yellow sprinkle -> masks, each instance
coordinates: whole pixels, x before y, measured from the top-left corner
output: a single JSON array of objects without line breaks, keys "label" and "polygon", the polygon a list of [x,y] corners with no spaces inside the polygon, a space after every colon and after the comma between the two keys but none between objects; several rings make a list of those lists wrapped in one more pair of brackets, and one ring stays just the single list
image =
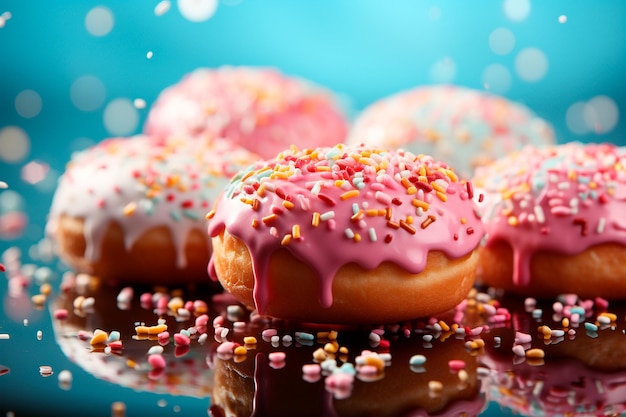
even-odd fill
[{"label": "yellow sprinkle", "polygon": [[100,329],[96,329],[96,330],[90,341],[90,345],[92,346],[96,345],[105,344],[108,338],[108,334]]},{"label": "yellow sprinkle", "polygon": [[316,362],[323,362],[327,357],[328,356],[326,350],[325,352],[323,348],[317,348],[313,353],[313,357]]},{"label": "yellow sprinkle", "polygon": [[35,294],[37,295],[33,295],[31,298],[32,303],[38,306],[42,306],[45,302],[46,300],[46,296],[43,294]]},{"label": "yellow sprinkle", "polygon": [[212,219],[215,215],[217,210],[213,209],[207,213],[205,217],[208,220]]},{"label": "yellow sprinkle", "polygon": [[343,193],[343,194],[340,195],[340,199],[342,200],[346,200],[354,197],[358,197],[360,195],[360,191],[355,189],[356,190],[351,190]]},{"label": "yellow sprinkle", "polygon": [[337,342],[329,342],[324,345],[324,351],[328,352],[329,353],[335,353],[337,352],[339,348],[337,344]]},{"label": "yellow sprinkle", "polygon": [[379,210],[377,209],[369,209],[365,210],[365,215],[370,217],[374,217],[379,215]]},{"label": "yellow sprinkle", "polygon": [[134,369],[137,365],[137,364],[134,360],[130,359],[129,358],[126,362],[126,366]]},{"label": "yellow sprinkle", "polygon": [[545,352],[541,349],[537,348],[533,348],[526,351],[526,357],[531,358],[544,358],[545,356]]},{"label": "yellow sprinkle", "polygon": [[340,353],[345,355],[349,353],[349,351],[347,347],[343,346],[339,348],[339,351]]},{"label": "yellow sprinkle", "polygon": [[441,320],[440,319],[439,324],[444,332],[445,330],[446,332],[450,330],[450,327],[445,321]]},{"label": "yellow sprinkle", "polygon": [[296,224],[292,226],[292,235],[294,239],[299,239],[300,237],[300,226]]},{"label": "yellow sprinkle", "polygon": [[135,202],[131,202],[124,207],[123,212],[125,216],[129,216],[133,214],[136,210],[137,206]]},{"label": "yellow sprinkle", "polygon": [[447,201],[447,197],[444,193],[437,191],[436,194],[439,199],[444,202],[446,202]]},{"label": "yellow sprinkle", "polygon": [[249,345],[253,345],[257,344],[257,339],[253,336],[246,336],[248,337],[244,337],[243,342],[244,340],[244,344]]},{"label": "yellow sprinkle", "polygon": [[610,322],[615,322],[617,320],[617,316],[615,314],[606,312],[604,312],[600,314],[599,313],[599,317],[606,317],[610,319],[612,321]]},{"label": "yellow sprinkle", "polygon": [[319,166],[316,166],[316,170],[319,171],[326,172],[331,171],[331,168],[328,166],[323,165]]},{"label": "yellow sprinkle", "polygon": [[407,189],[412,186],[411,182],[405,177],[401,179],[401,181],[402,185]]},{"label": "yellow sprinkle", "polygon": [[366,356],[364,362],[365,365],[370,365],[376,367],[377,370],[380,371],[384,369],[385,365],[384,361],[378,356],[370,355],[372,356]]},{"label": "yellow sprinkle", "polygon": [[288,179],[289,175],[288,173],[280,172],[274,172],[270,177],[270,178],[275,179]]},{"label": "yellow sprinkle", "polygon": [[318,212],[314,212],[312,218],[312,223],[311,221],[312,226],[317,227],[319,226],[320,220],[320,213]]},{"label": "yellow sprinkle", "polygon": [[597,187],[597,183],[593,181],[592,181],[588,183],[588,187],[591,189],[596,189]]},{"label": "yellow sprinkle", "polygon": [[263,197],[265,194],[265,183],[261,183],[259,187],[257,188],[256,192],[258,196]]},{"label": "yellow sprinkle", "polygon": [[409,195],[413,195],[417,193],[417,188],[415,186],[411,186],[407,188],[407,194]]},{"label": "yellow sprinkle", "polygon": [[292,239],[292,235],[290,234],[285,234],[282,240],[281,241],[281,245],[283,246],[288,246]]},{"label": "yellow sprinkle", "polygon": [[444,188],[439,184],[435,182],[432,182],[431,185],[435,191],[442,192],[442,193],[445,192]]},{"label": "yellow sprinkle", "polygon": [[335,180],[335,186],[339,187],[343,187],[341,186],[343,185],[345,181],[343,180]]},{"label": "yellow sprinkle", "polygon": [[569,319],[566,317],[564,317],[561,322],[561,323],[564,328],[568,328],[570,323]]},{"label": "yellow sprinkle", "polygon": [[271,214],[266,216],[262,218],[262,221],[265,225],[274,221],[279,217],[275,214],[273,213]]},{"label": "yellow sprinkle", "polygon": [[291,209],[295,206],[294,205],[291,201],[285,200],[283,200],[282,205],[287,209]]},{"label": "yellow sprinkle", "polygon": [[[331,340],[336,340],[338,335],[338,332],[335,330],[331,330],[328,335],[328,339]],[[343,353],[347,353],[347,349],[346,352],[341,352]]]},{"label": "yellow sprinkle", "polygon": [[158,324],[160,325],[150,326],[148,329],[148,333],[152,335],[157,335],[167,330],[168,328],[169,327],[165,324]]},{"label": "yellow sprinkle", "polygon": [[509,216],[507,220],[507,221],[510,226],[516,226],[520,223],[519,222],[517,218],[518,217],[513,216]]},{"label": "yellow sprinkle", "polygon": [[454,171],[447,169],[448,170],[444,170],[444,172],[448,177],[451,181],[456,182],[458,181],[458,177]]},{"label": "yellow sprinkle", "polygon": [[234,354],[237,355],[246,355],[247,353],[247,349],[243,346],[237,346],[234,350]]},{"label": "yellow sprinkle", "polygon": [[413,216],[409,215],[407,215],[406,218],[406,223],[409,224],[413,224]]},{"label": "yellow sprinkle", "polygon": [[412,205],[418,208],[422,208],[424,211],[428,210],[429,206],[429,204],[421,200],[415,199],[413,199],[411,203],[412,203]]},{"label": "yellow sprinkle", "polygon": [[356,242],[360,242],[361,240],[361,235],[358,233],[354,233],[354,238],[352,239]]},{"label": "yellow sprinkle", "polygon": [[243,183],[249,178],[253,175],[254,175],[255,172],[251,170],[252,171],[249,171],[242,177],[240,181]]}]

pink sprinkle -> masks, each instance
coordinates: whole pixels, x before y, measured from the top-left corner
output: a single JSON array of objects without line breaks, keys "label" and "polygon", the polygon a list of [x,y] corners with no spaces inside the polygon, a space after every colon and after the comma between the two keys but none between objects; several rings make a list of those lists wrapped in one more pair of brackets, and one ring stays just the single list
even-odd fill
[{"label": "pink sprinkle", "polygon": [[371,330],[371,332],[380,335],[378,336],[383,336],[385,332],[385,330],[380,328],[375,329]]},{"label": "pink sprinkle", "polygon": [[146,293],[141,294],[140,299],[140,303],[142,307],[147,309],[148,308],[152,307],[153,303],[152,302],[152,296],[151,294],[146,292]]},{"label": "pink sprinkle", "polygon": [[77,336],[79,339],[84,341],[89,340],[91,339],[92,335],[91,333],[84,330],[79,330],[77,334]]},{"label": "pink sprinkle", "polygon": [[187,336],[181,333],[177,333],[175,334],[174,335],[174,339],[176,346],[188,346],[190,343],[190,338]]},{"label": "pink sprinkle", "polygon": [[349,388],[352,386],[354,379],[354,375],[344,372],[341,372],[329,375],[325,380],[325,385],[331,388]]},{"label": "pink sprinkle", "polygon": [[217,328],[222,326],[224,322],[224,317],[222,316],[217,316],[213,321],[213,327]]},{"label": "pink sprinkle", "polygon": [[194,310],[194,302],[190,300],[186,301],[183,307],[185,309],[189,311],[189,312],[193,312]]},{"label": "pink sprinkle", "polygon": [[471,328],[470,335],[473,336],[477,336],[481,334],[483,330],[483,327],[481,326],[477,327],[476,327],[472,329]]},{"label": "pink sprinkle", "polygon": [[577,313],[573,313],[575,314],[571,314],[571,321],[575,323],[579,322],[580,320],[580,315]]},{"label": "pink sprinkle", "polygon": [[575,294],[566,294],[564,297],[565,304],[571,306],[575,305],[578,299],[578,296]]},{"label": "pink sprinkle", "polygon": [[168,344],[170,340],[170,334],[168,331],[164,331],[164,332],[159,333],[157,337],[158,337],[158,341],[159,345],[163,345],[161,346]]},{"label": "pink sprinkle", "polygon": [[268,358],[270,361],[271,362],[281,362],[285,361],[286,355],[284,352],[272,352],[268,354]]},{"label": "pink sprinkle", "polygon": [[168,304],[169,302],[168,297],[164,296],[160,296],[157,302],[157,309],[162,310],[167,310],[168,308]]},{"label": "pink sprinkle", "polygon": [[520,332],[516,332],[515,337],[515,343],[517,344],[521,344],[530,343],[532,340],[532,336],[529,334],[524,333]]},{"label": "pink sprinkle", "polygon": [[209,319],[208,315],[204,314],[199,316],[198,316],[195,321],[195,326],[199,327],[202,326],[207,326]]},{"label": "pink sprinkle", "polygon": [[62,320],[67,319],[68,315],[68,311],[65,309],[57,309],[54,313],[54,317],[59,320]]},{"label": "pink sprinkle", "polygon": [[590,299],[588,299],[586,300],[580,301],[580,306],[584,308],[587,311],[589,311],[593,309],[594,301]]},{"label": "pink sprinkle", "polygon": [[0,263],[0,272],[5,272],[6,270],[6,268],[4,264]]},{"label": "pink sprinkle", "polygon": [[448,362],[449,368],[453,371],[458,371],[465,368],[466,364],[465,361],[461,360],[451,360]]},{"label": "pink sprinkle", "polygon": [[514,345],[512,349],[513,353],[518,356],[525,357],[525,352],[524,348],[520,345]]},{"label": "pink sprinkle", "polygon": [[483,304],[483,308],[488,316],[492,316],[496,314],[496,309],[493,305],[489,304]]},{"label": "pink sprinkle", "polygon": [[233,342],[228,341],[221,344],[217,347],[217,353],[233,353],[236,346],[237,345]]},{"label": "pink sprinkle", "polygon": [[358,368],[358,373],[364,375],[374,375],[378,373],[378,369],[376,366],[372,365],[364,365],[359,367]]},{"label": "pink sprinkle", "polygon": [[275,329],[265,329],[264,331],[263,329],[262,336],[264,338],[270,338],[273,336],[277,335],[277,330]]},{"label": "pink sprinkle", "polygon": [[153,369],[161,369],[165,368],[166,364],[165,360],[161,354],[153,354],[148,357],[148,361],[150,365],[151,365]]},{"label": "pink sprinkle", "polygon": [[562,313],[564,308],[563,304],[557,301],[553,305],[553,311],[558,314]]},{"label": "pink sprinkle", "polygon": [[318,364],[304,364],[302,368],[303,374],[311,376],[315,375],[319,375],[321,372],[321,366]]},{"label": "pink sprinkle", "polygon": [[598,308],[602,310],[604,310],[608,309],[609,305],[609,301],[605,299],[600,297],[596,297],[595,299],[595,303]]}]

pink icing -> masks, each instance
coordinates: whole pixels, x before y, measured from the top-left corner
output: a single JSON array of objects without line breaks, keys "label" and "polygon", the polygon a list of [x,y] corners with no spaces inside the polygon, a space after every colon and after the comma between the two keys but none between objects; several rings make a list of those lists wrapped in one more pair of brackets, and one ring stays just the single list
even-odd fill
[{"label": "pink icing", "polygon": [[164,90],[160,95],[150,111],[144,128],[145,132],[159,140],[173,133],[181,133],[195,135],[204,134],[214,137],[225,137],[266,158],[272,157],[292,144],[299,146],[331,146],[344,141],[347,130],[347,122],[332,94],[328,91],[303,80],[285,76],[277,70],[267,68],[224,67],[216,69],[198,69],[188,74],[178,83]]},{"label": "pink icing", "polygon": [[315,270],[320,278],[320,305],[328,307],[332,304],[332,281],[339,268],[352,262],[371,270],[388,260],[411,273],[419,273],[424,269],[429,251],[440,251],[453,258],[459,258],[472,252],[478,245],[483,235],[483,226],[471,198],[471,186],[457,178],[452,169],[428,156],[418,156],[402,151],[386,151],[374,148],[338,146],[300,151],[294,148],[284,152],[276,159],[258,163],[239,173],[228,186],[209,223],[209,234],[214,237],[225,229],[245,243],[251,255],[255,280],[254,295],[257,309],[263,314],[268,302],[267,278],[270,256],[282,246]]},{"label": "pink icing", "polygon": [[541,145],[554,143],[553,131],[547,123],[532,113],[527,107],[481,91],[449,85],[416,88],[398,93],[378,101],[366,108],[356,120],[347,140],[350,144],[363,144],[393,148],[401,148],[416,153],[426,153],[453,166],[462,177],[470,178],[476,167],[504,156],[529,144]]},{"label": "pink icing", "polygon": [[204,231],[206,221],[205,214],[211,207],[230,177],[242,167],[256,160],[256,156],[225,140],[218,140],[210,142],[190,141],[182,137],[171,137],[163,145],[157,146],[148,137],[139,136],[131,138],[115,138],[106,140],[90,149],[75,153],[60,181],[53,200],[46,229],[48,234],[54,236],[59,217],[65,215],[83,219],[86,245],[85,258],[93,262],[99,258],[102,239],[111,222],[117,222],[124,232],[126,249],[130,249],[136,240],[148,229],[160,226],[167,226],[177,250],[177,266],[182,269],[187,265],[183,248],[189,232],[193,229]]},{"label": "pink icing", "polygon": [[626,156],[626,150],[609,144],[590,144],[570,143],[562,145],[543,148],[528,147],[477,171],[474,183],[485,190],[484,219],[487,234],[486,245],[491,245],[499,241],[507,242],[512,248],[514,255],[514,270],[513,281],[516,285],[525,286],[530,282],[530,261],[535,252],[544,250],[569,255],[577,254],[595,245],[612,242],[626,245]]}]

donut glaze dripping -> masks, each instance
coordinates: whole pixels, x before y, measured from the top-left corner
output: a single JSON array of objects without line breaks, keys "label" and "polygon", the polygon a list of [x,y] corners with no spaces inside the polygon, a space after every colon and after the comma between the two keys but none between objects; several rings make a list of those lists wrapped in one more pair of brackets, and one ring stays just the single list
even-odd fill
[{"label": "donut glaze dripping", "polygon": [[499,241],[507,242],[513,250],[514,273],[513,282],[520,286],[528,285],[531,278],[530,263],[534,253],[545,250],[567,255],[578,254],[595,245],[606,243],[626,244],[626,150],[609,144],[592,144],[570,143],[562,145],[543,148],[527,147],[484,168],[478,169],[473,184],[484,189],[486,196],[483,209],[487,235],[486,242],[487,247]]},{"label": "donut glaze dripping", "polygon": [[157,146],[144,135],[131,138],[116,138],[108,139],[91,148],[74,154],[61,178],[53,200],[46,229],[47,233],[53,236],[62,215],[84,220],[85,257],[89,261],[99,260],[103,238],[112,222],[119,224],[124,234],[124,243],[127,250],[149,229],[166,225],[176,249],[177,267],[183,269],[186,265],[184,246],[191,229],[203,230],[205,226],[204,213],[208,210],[233,174],[257,158],[250,153],[235,147],[228,141],[218,140],[205,143],[199,140],[192,142],[183,138],[170,137],[166,143]]},{"label": "donut glaze dripping", "polygon": [[209,233],[213,238],[224,230],[243,241],[251,255],[255,280],[254,295],[257,309],[263,314],[269,298],[268,287],[269,264],[271,257],[277,250],[284,248],[315,270],[320,281],[319,303],[327,308],[332,304],[332,281],[338,270],[346,264],[355,263],[366,269],[374,269],[384,262],[391,262],[416,275],[424,269],[429,251],[440,251],[452,258],[459,258],[472,252],[478,245],[483,235],[483,226],[471,198],[472,185],[458,179],[453,170],[429,156],[417,155],[403,151],[389,151],[361,146],[349,147],[338,145],[334,147],[303,150],[293,148],[280,154],[277,158],[251,166],[233,178],[215,211],[209,213]]}]

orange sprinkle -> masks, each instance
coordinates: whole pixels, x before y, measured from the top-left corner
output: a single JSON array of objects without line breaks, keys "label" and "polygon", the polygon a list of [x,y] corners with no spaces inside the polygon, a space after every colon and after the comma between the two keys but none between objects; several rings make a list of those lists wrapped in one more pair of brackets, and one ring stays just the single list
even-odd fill
[{"label": "orange sprinkle", "polygon": [[[291,209],[295,206],[294,205],[291,201],[285,200],[283,200],[282,203],[283,207],[285,207],[287,209]],[[257,201],[259,200],[254,200]]]},{"label": "orange sprinkle", "polygon": [[341,186],[343,185],[345,181],[343,180],[335,180],[335,186],[339,187],[343,187]]},{"label": "orange sprinkle", "polygon": [[360,195],[360,191],[355,189],[353,190],[347,191],[340,195],[340,199],[342,200],[346,200],[354,197],[358,197]]},{"label": "orange sprinkle", "polygon": [[463,216],[460,220],[461,224],[465,224],[467,223],[467,219],[464,217]]},{"label": "orange sprinkle", "polygon": [[279,217],[275,214],[273,213],[269,215],[262,218],[262,221],[264,224],[268,224],[276,220]]},{"label": "orange sprinkle", "polygon": [[261,205],[260,200],[256,199],[255,198],[252,202],[252,208],[254,211],[258,211],[259,210]]},{"label": "orange sprinkle", "polygon": [[241,179],[240,181],[243,183],[255,173],[255,172],[251,170],[252,171],[247,172]]},{"label": "orange sprinkle", "polygon": [[317,227],[319,226],[320,220],[320,213],[318,212],[314,212],[312,218],[312,223],[311,221],[312,226]]},{"label": "orange sprinkle", "polygon": [[124,207],[123,212],[125,216],[129,216],[133,214],[136,211],[137,207],[136,203],[132,202],[131,202]]},{"label": "orange sprinkle", "polygon": [[411,187],[412,187],[412,185],[410,181],[405,177],[404,176],[401,180],[402,185],[407,189]]},{"label": "orange sprinkle", "polygon": [[260,224],[259,220],[257,218],[253,218],[255,219],[252,219],[251,226],[254,228],[258,228]]},{"label": "orange sprinkle", "polygon": [[424,211],[428,210],[429,206],[429,204],[421,200],[417,199],[413,199],[411,203],[412,203],[412,205],[418,208],[422,208]]},{"label": "orange sprinkle", "polygon": [[292,226],[292,235],[294,239],[299,239],[300,237],[300,226],[296,224]]},{"label": "orange sprinkle", "polygon": [[364,215],[363,211],[361,210],[360,210],[352,216],[351,217],[351,221],[357,221],[362,219]]},{"label": "orange sprinkle", "polygon": [[281,245],[283,246],[287,246],[291,241],[292,239],[292,235],[290,234],[286,234],[281,241]]},{"label": "orange sprinkle", "polygon": [[391,220],[388,220],[387,222],[387,226],[392,228],[393,229],[399,229],[400,227],[400,225],[398,223]]},{"label": "orange sprinkle", "polygon": [[406,222],[409,224],[413,224],[413,216],[408,215],[407,217],[406,215]]},{"label": "orange sprinkle", "polygon": [[370,217],[374,217],[379,215],[379,210],[377,209],[367,209],[365,212],[366,215]]},{"label": "orange sprinkle", "polygon": [[436,221],[436,217],[430,215],[420,224],[420,228],[425,229],[431,224],[435,221]]},{"label": "orange sprinkle", "polygon": [[444,332],[445,330],[446,332],[450,330],[450,327],[445,321],[441,320],[438,322]]},{"label": "orange sprinkle", "polygon": [[217,210],[213,209],[207,213],[205,217],[208,220],[212,219],[215,215]]},{"label": "orange sprinkle", "polygon": [[437,191],[436,194],[439,199],[444,202],[448,201],[447,200],[447,195],[439,191]]},{"label": "orange sprinkle", "polygon": [[429,185],[431,185],[435,191],[444,193],[445,191],[443,187],[439,184],[435,182],[433,182]]},{"label": "orange sprinkle", "polygon": [[543,358],[545,357],[545,353],[544,350],[538,348],[534,348],[526,351],[526,357],[531,358]]},{"label": "orange sprinkle", "polygon": [[412,195],[416,194],[417,192],[417,188],[415,186],[411,186],[407,188],[407,194]]},{"label": "orange sprinkle", "polygon": [[258,188],[257,188],[256,192],[258,196],[263,197],[265,194],[265,184],[263,183],[262,182]]},{"label": "orange sprinkle", "polygon": [[510,226],[516,226],[520,223],[519,222],[517,218],[518,217],[513,216],[509,216],[507,220],[507,221]]},{"label": "orange sprinkle", "polygon": [[234,354],[237,355],[246,355],[247,353],[247,349],[243,346],[237,346],[234,350]]},{"label": "orange sprinkle", "polygon": [[416,232],[416,228],[411,225],[404,220],[401,219],[399,222],[400,227],[412,234],[415,234]]},{"label": "orange sprinkle", "polygon": [[387,207],[385,212],[385,216],[387,220],[391,220],[392,216],[392,211],[391,207]]},{"label": "orange sprinkle", "polygon": [[355,233],[354,236],[353,240],[356,242],[360,242],[361,240],[361,235],[359,233]]}]

